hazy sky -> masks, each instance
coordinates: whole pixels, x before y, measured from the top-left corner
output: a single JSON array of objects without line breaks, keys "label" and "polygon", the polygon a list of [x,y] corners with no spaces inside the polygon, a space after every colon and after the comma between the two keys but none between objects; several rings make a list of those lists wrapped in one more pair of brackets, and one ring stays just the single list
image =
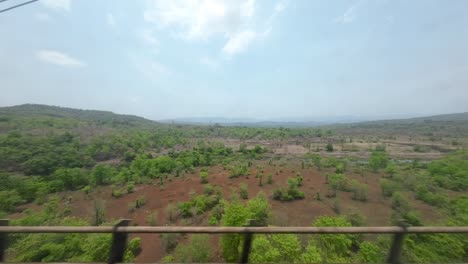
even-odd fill
[{"label": "hazy sky", "polygon": [[[88,109],[97,109],[138,115],[153,119],[212,116],[270,119],[294,117],[377,116],[419,115],[468,111],[468,0],[348,0],[344,1],[316,0],[191,0],[129,1],[41,0],[35,3],[0,14],[0,106],[28,103],[40,103]],[[10,0],[0,4],[0,9],[22,1]]]}]

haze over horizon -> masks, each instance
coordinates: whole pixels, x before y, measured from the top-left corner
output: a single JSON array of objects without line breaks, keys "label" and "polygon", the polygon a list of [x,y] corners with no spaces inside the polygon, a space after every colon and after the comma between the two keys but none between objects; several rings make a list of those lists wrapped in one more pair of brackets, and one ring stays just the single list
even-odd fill
[{"label": "haze over horizon", "polygon": [[281,0],[275,1],[246,0],[152,1],[110,1],[42,0],[0,15],[0,32],[4,41],[0,42],[0,69],[2,80],[0,106],[34,103],[84,109],[104,110],[141,116],[154,120],[209,117],[281,121],[350,117],[370,119],[415,117],[439,114],[468,112],[468,64],[467,1],[457,0],[448,2],[439,0],[394,1],[382,0],[332,1]]}]

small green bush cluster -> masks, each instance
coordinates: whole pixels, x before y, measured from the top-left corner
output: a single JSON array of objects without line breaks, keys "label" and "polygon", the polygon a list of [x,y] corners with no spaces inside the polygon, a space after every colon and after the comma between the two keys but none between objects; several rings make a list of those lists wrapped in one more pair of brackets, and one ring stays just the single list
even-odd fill
[{"label": "small green bush cluster", "polygon": [[248,185],[244,183],[241,183],[239,186],[239,194],[242,199],[248,199]]},{"label": "small green bush cluster", "polygon": [[204,171],[201,171],[199,175],[200,177],[200,181],[203,185],[204,184],[208,183],[208,172]]},{"label": "small green bush cluster", "polygon": [[305,198],[304,192],[299,191],[298,187],[303,185],[302,184],[302,177],[297,177],[293,178],[292,177],[288,178],[288,188],[283,188],[275,189],[273,192],[273,199],[283,201],[289,201],[303,199]]},{"label": "small green bush cluster", "polygon": [[367,184],[361,183],[355,180],[352,180],[351,186],[351,190],[353,194],[352,199],[360,201],[367,201],[368,197],[368,189]]},{"label": "small green bush cluster", "polygon": [[242,176],[247,176],[248,174],[248,167],[245,165],[238,165],[236,166],[231,166],[229,170],[230,170],[230,178],[236,178]]},{"label": "small green bush cluster", "polygon": [[211,209],[215,206],[220,202],[221,196],[217,194],[211,195],[202,194],[193,197],[190,201],[185,202],[181,202],[177,204],[178,213],[181,217],[186,218],[191,217],[195,215],[199,215]]},{"label": "small green bush cluster", "polygon": [[401,188],[398,183],[395,182],[387,179],[380,179],[380,186],[384,197],[390,197],[397,191]]}]

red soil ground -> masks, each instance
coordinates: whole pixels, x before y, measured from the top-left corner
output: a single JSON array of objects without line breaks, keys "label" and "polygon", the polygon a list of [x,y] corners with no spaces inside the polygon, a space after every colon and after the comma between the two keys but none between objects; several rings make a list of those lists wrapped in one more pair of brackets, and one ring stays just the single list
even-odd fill
[{"label": "red soil ground", "polygon": [[[233,187],[237,189],[240,183],[248,184],[249,197],[254,197],[258,192],[263,192],[269,197],[273,216],[270,224],[280,226],[310,226],[315,217],[326,215],[335,215],[333,208],[334,200],[326,197],[327,189],[325,175],[333,172],[328,170],[319,171],[314,168],[301,169],[301,164],[295,160],[287,162],[286,166],[279,166],[279,162],[274,162],[278,166],[271,166],[265,161],[257,161],[250,169],[248,177],[241,177],[234,179],[229,179],[229,171],[223,170],[222,166],[216,166],[209,168],[209,184],[222,187],[224,197],[228,197]],[[199,182],[198,171],[173,179],[166,183],[162,189],[157,184],[151,185],[140,185],[136,187],[134,193],[127,194],[120,198],[111,198],[112,188],[108,186],[98,188],[88,195],[81,192],[67,192],[59,194],[66,200],[71,197],[70,207],[74,216],[90,218],[92,214],[93,202],[96,198],[105,200],[106,216],[107,220],[126,218],[132,219],[133,225],[147,225],[144,218],[151,212],[158,210],[157,225],[168,225],[166,208],[170,204],[189,200],[189,193],[193,191],[199,194],[203,192],[204,185]],[[390,224],[391,209],[390,200],[382,197],[379,181],[380,175],[371,174],[364,177],[347,172],[347,176],[368,184],[368,202],[362,202],[351,200],[352,193],[339,192],[338,197],[342,214],[353,212],[359,212],[367,218],[367,225],[373,226]],[[287,178],[295,176],[299,172],[304,178],[303,185],[300,189],[305,192],[305,199],[289,202],[282,202],[271,199],[273,189],[287,186]],[[142,250],[136,262],[154,262],[159,260],[166,254],[158,234],[138,234],[142,239]],[[420,211],[423,219],[433,223],[442,218],[428,205],[418,201],[413,201],[413,206]],[[128,205],[140,196],[144,196],[147,202],[142,208],[136,209],[133,213],[129,212]],[[206,213],[202,216],[194,218],[187,224],[196,225],[206,225],[210,213]],[[255,176],[259,165],[264,167],[263,187],[258,186],[258,180]],[[268,185],[266,175],[273,174],[273,183]],[[39,209],[38,205],[30,204],[24,208]],[[315,196],[318,191],[322,197],[321,201],[316,201]],[[217,243],[219,236],[213,236],[213,243]],[[14,214],[11,218],[17,218],[22,214]],[[219,260],[219,248],[215,253]],[[180,221],[176,224],[185,224]]]}]

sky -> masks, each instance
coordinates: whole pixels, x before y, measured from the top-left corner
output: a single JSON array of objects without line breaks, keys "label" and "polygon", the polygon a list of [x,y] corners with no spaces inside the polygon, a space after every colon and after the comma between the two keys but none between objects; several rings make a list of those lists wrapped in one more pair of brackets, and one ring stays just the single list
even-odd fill
[{"label": "sky", "polygon": [[[41,0],[34,3],[0,14],[0,106],[35,103],[86,109],[107,110],[124,114],[133,114],[156,120],[177,118],[208,117],[243,118],[269,120],[293,120],[348,116],[359,117],[380,117],[417,116],[468,111],[468,0],[242,0],[105,0],[95,1],[73,0]],[[1,10],[23,0],[8,0],[0,4]]]}]

